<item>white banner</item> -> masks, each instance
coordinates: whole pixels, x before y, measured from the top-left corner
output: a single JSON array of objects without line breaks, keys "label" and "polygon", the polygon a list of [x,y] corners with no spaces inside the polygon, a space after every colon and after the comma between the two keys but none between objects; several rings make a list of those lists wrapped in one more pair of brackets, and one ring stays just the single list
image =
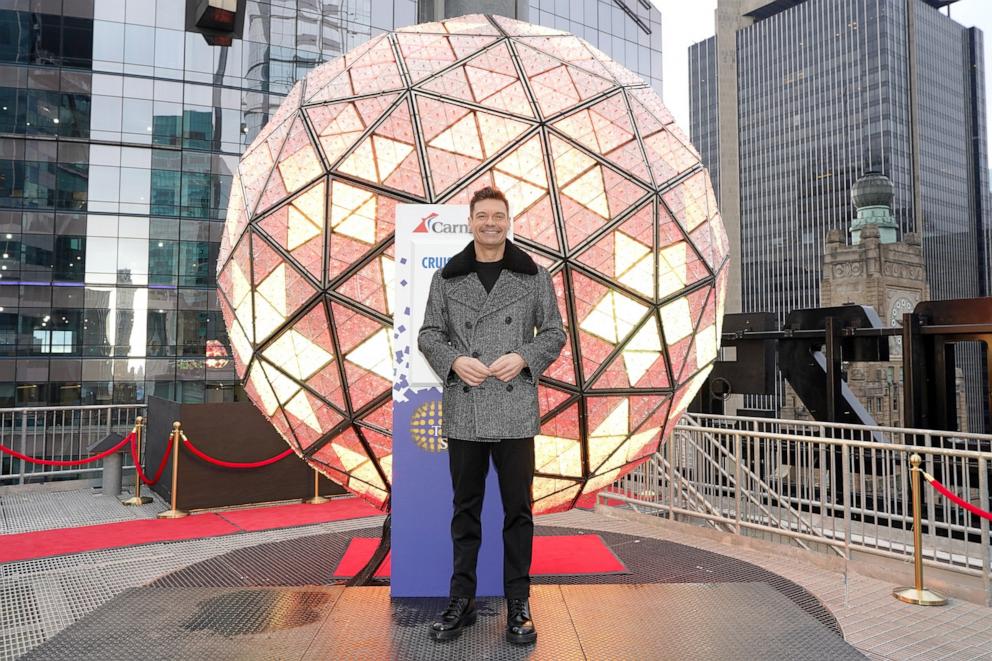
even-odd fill
[{"label": "white banner", "polygon": [[396,238],[395,253],[397,261],[396,278],[396,311],[409,308],[411,324],[397,335],[396,347],[410,347],[407,383],[409,388],[440,387],[441,382],[417,348],[417,336],[422,323],[431,279],[435,270],[443,267],[450,258],[462,250],[472,239],[468,226],[469,205],[398,204],[396,208],[395,234]]},{"label": "white banner", "polygon": [[396,309],[410,308],[410,324],[407,337],[400,336],[397,346],[410,348],[407,382],[409,388],[440,387],[440,381],[417,348],[417,336],[423,320],[431,279],[435,270],[443,267],[449,258],[461,250],[471,238],[467,225],[468,207],[463,205],[398,204],[396,208],[395,249],[397,264],[396,283],[406,282],[406,286],[397,287]]},{"label": "white banner", "polygon": [[[422,323],[432,275],[470,242],[467,205],[399,204],[396,210],[394,255],[396,259],[394,325],[396,371],[393,392],[392,567],[391,595],[402,597],[442,597],[447,595],[450,585],[452,550],[449,540],[452,497],[446,439],[442,437],[441,401],[442,391],[440,381],[417,348],[417,338]],[[478,563],[478,595],[496,596],[502,593],[502,510],[499,498],[487,498],[482,511],[484,535]],[[487,475],[487,492],[499,494],[495,469]]]}]

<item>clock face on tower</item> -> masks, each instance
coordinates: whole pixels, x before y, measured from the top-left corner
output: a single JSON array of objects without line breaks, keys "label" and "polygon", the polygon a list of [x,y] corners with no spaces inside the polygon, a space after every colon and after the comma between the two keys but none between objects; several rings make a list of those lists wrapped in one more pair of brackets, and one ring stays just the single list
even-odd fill
[{"label": "clock face on tower", "polygon": [[912,312],[915,306],[911,300],[904,296],[900,296],[893,301],[890,309],[889,322],[892,327],[901,325],[903,315],[908,312]]},{"label": "clock face on tower", "polygon": [[[890,327],[900,327],[902,324],[902,318],[905,313],[912,312],[915,306],[912,300],[904,296],[898,296],[892,303],[890,308],[889,319],[888,319]],[[895,358],[902,355],[902,337],[897,336],[890,339],[890,358]]]}]

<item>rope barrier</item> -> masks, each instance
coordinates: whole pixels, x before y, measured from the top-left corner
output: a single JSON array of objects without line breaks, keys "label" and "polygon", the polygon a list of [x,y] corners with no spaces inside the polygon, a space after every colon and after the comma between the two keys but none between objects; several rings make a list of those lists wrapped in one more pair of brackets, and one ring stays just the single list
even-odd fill
[{"label": "rope barrier", "polygon": [[955,494],[925,471],[921,471],[928,483],[932,486],[940,493],[957,505],[982,518],[992,521],[992,512],[988,512],[962,499]]},{"label": "rope barrier", "polygon": [[0,451],[26,462],[46,466],[68,467],[77,466],[94,462],[102,459],[121,450],[125,445],[132,442],[136,434],[133,431],[114,447],[91,457],[84,459],[67,461],[65,460],[55,460],[41,459],[25,455],[14,450],[0,443]]},{"label": "rope barrier", "polygon": [[289,448],[285,451],[279,454],[264,460],[252,462],[232,462],[221,460],[211,457],[194,446],[192,442],[182,433],[182,439],[190,452],[199,458],[211,464],[227,468],[236,469],[250,469],[263,467],[278,462],[293,453],[293,449]]},{"label": "rope barrier", "polygon": [[[55,460],[41,459],[25,455],[0,443],[0,451],[23,461],[44,466],[71,467],[95,462],[119,451],[126,445],[130,444],[130,449],[139,477],[144,484],[151,486],[158,482],[166,467],[173,444],[171,435],[161,463],[153,477],[149,478],[142,469],[136,446],[136,434],[132,431],[114,447],[88,458],[77,460]],[[250,469],[259,468],[273,464],[293,454],[292,448],[267,459],[251,462],[232,462],[218,459],[210,456],[198,448],[183,434],[182,439],[189,451],[198,458],[216,466],[233,469]]]},{"label": "rope barrier", "polygon": [[136,471],[138,476],[145,485],[151,486],[157,483],[164,472],[170,458],[170,453],[173,443],[171,434],[161,462],[153,478],[149,479],[142,469],[140,458],[138,457],[136,437],[131,439],[131,453],[134,460]]}]

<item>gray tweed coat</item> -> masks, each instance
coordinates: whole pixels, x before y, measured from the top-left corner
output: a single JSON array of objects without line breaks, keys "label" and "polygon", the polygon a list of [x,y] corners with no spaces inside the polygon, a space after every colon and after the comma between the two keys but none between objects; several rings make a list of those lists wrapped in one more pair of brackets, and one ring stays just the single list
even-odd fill
[{"label": "gray tweed coat", "polygon": [[[551,279],[547,270],[535,264],[528,254],[508,240],[504,252],[503,269],[488,295],[474,270],[474,243],[470,243],[433,276],[424,318],[418,337],[418,347],[443,384],[443,435],[448,438],[483,441],[530,437],[539,433],[537,379],[558,356],[566,339]],[[491,376],[476,388],[465,384],[451,367],[455,359],[463,355],[474,356],[487,365],[509,351],[519,353],[528,365],[508,383]]]}]

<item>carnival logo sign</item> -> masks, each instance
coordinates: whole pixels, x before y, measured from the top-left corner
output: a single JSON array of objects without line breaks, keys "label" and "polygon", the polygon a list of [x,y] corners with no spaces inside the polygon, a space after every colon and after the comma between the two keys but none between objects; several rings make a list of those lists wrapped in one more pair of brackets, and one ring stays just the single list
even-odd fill
[{"label": "carnival logo sign", "polygon": [[433,212],[422,218],[419,224],[411,231],[414,233],[456,234],[469,234],[469,229],[466,223],[448,223],[438,219],[439,215]]}]

